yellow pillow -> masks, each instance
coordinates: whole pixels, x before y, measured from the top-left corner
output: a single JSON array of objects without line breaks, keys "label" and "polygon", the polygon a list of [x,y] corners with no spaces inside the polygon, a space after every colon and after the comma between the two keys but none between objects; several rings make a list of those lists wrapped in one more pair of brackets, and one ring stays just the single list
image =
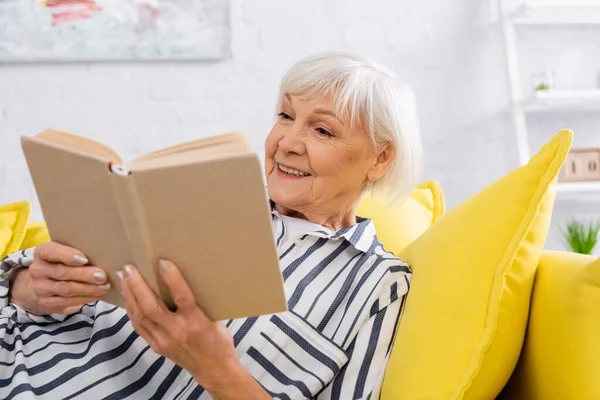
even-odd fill
[{"label": "yellow pillow", "polygon": [[50,237],[48,232],[47,227],[44,221],[37,222],[32,222],[27,225],[26,233],[22,243],[19,249],[27,249],[38,245],[39,244],[50,241]]},{"label": "yellow pillow", "polygon": [[379,196],[365,195],[357,210],[357,215],[372,219],[378,238],[383,244],[387,251],[397,254],[421,235],[445,212],[445,206],[442,191],[439,184],[434,181],[426,181],[417,186],[406,201],[400,204],[388,205],[385,198]]},{"label": "yellow pillow", "polygon": [[513,400],[585,400],[600,399],[600,381],[598,377],[600,367],[600,258],[564,252],[544,252],[537,270],[532,299],[530,316],[524,350],[516,370],[504,392],[502,398]]},{"label": "yellow pillow", "polygon": [[572,141],[572,131],[562,131],[554,137],[524,166],[517,169],[447,212],[418,239],[399,254],[406,259],[414,272],[409,293],[388,366],[382,393],[384,399],[431,399],[435,400],[464,399],[494,399],[506,383],[519,357],[528,317],[529,304],[534,275],[548,230],[555,194],[556,179]]},{"label": "yellow pillow", "polygon": [[6,255],[19,250],[26,233],[26,228],[31,211],[31,203],[25,201],[21,201],[0,206],[0,260]]}]

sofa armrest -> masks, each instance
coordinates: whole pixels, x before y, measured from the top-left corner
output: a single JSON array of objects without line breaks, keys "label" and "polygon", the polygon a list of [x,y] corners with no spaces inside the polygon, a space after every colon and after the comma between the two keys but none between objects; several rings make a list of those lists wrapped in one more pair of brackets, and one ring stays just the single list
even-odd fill
[{"label": "sofa armrest", "polygon": [[564,267],[571,268],[571,266],[575,266],[579,268],[582,268],[598,259],[598,257],[593,255],[587,255],[564,251],[543,251],[539,263],[542,268],[546,268],[547,265],[551,265],[550,268],[559,268]]},{"label": "sofa armrest", "polygon": [[596,378],[600,367],[600,275],[600,261],[598,257],[558,251],[547,251],[542,254],[535,279],[526,338],[520,359],[511,379],[499,398],[506,399],[549,400],[556,399],[600,399],[600,381]]}]

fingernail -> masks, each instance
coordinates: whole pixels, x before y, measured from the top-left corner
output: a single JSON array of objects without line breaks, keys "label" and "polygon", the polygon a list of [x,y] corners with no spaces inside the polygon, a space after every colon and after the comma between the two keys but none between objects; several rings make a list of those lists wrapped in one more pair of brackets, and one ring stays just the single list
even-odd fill
[{"label": "fingernail", "polygon": [[116,274],[117,278],[118,278],[119,282],[122,282],[124,277],[122,271],[118,271]]},{"label": "fingernail", "polygon": [[98,282],[102,282],[105,281],[106,277],[106,275],[102,272],[95,272],[93,275],[94,279],[98,281]]},{"label": "fingernail", "polygon": [[111,285],[109,284],[103,284],[105,285],[101,285],[97,286],[97,288],[103,291],[106,291],[110,289]]},{"label": "fingernail", "polygon": [[82,265],[86,265],[88,263],[88,259],[84,257],[79,255],[75,255],[74,258],[75,263]]},{"label": "fingernail", "polygon": [[164,260],[160,260],[159,262],[159,266],[163,272],[169,272],[171,267],[170,263],[168,261]]},{"label": "fingernail", "polygon": [[125,272],[128,277],[132,276],[133,272],[133,271],[130,265],[126,265],[124,268]]}]

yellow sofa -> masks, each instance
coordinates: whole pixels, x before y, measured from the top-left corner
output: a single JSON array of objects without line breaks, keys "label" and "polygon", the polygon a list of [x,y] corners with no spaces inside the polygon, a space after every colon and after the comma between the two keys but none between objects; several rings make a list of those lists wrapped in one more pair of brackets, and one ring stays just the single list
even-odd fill
[{"label": "yellow sofa", "polygon": [[[533,287],[527,294],[527,302],[516,306],[524,308],[519,312],[528,317],[527,334],[516,332],[516,345],[520,356],[507,374],[499,370],[497,374],[486,372],[484,383],[474,380],[471,385],[483,385],[493,396],[465,390],[445,392],[441,387],[453,383],[448,377],[429,376],[426,372],[418,386],[428,386],[427,394],[418,394],[418,388],[398,387],[401,375],[409,371],[397,369],[397,363],[391,363],[386,374],[382,400],[402,399],[413,400],[427,399],[438,400],[471,398],[485,400],[489,398],[535,400],[585,400],[600,399],[600,383],[597,378],[600,371],[600,319],[597,311],[600,307],[600,260],[594,257],[562,252],[544,252],[538,260]],[[441,187],[435,182],[424,182],[416,188],[410,198],[401,206],[387,207],[376,198],[366,197],[359,208],[359,215],[371,216],[385,246],[400,254],[444,218],[445,210]],[[0,256],[50,240],[43,222],[29,223],[30,203],[26,201],[0,206]],[[438,362],[443,368],[452,369],[458,366],[441,353]],[[435,359],[436,354],[427,353],[436,347],[425,344],[420,355]],[[396,359],[401,347],[397,341],[392,350],[392,360]],[[440,329],[434,323],[427,328],[433,333]],[[403,317],[400,325],[413,323]],[[413,361],[417,364],[419,360],[408,360],[408,369]]]}]

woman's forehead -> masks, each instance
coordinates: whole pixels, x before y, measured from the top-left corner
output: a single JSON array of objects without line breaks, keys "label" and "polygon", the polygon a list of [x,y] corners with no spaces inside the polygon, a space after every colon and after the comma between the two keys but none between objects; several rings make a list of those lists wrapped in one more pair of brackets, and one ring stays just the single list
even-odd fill
[{"label": "woman's forehead", "polygon": [[313,114],[329,115],[335,118],[344,126],[349,129],[357,130],[370,136],[366,127],[367,116],[362,108],[353,109],[351,104],[336,103],[334,99],[331,95],[326,95],[311,97],[301,94],[288,93],[283,95],[281,104],[288,104],[293,107],[298,107],[303,104],[310,107],[309,113]]},{"label": "woman's forehead", "polygon": [[344,110],[348,107],[337,107],[331,95],[319,95],[309,96],[302,94],[288,94],[283,95],[283,101],[292,105],[304,104],[309,106],[314,109],[317,109],[321,111],[329,111],[325,114],[331,114],[339,119],[344,119]]},{"label": "woman's forehead", "polygon": [[323,105],[323,104],[332,106],[332,96],[328,94],[322,95],[324,94],[300,93],[283,93],[283,99],[287,100],[293,103],[299,102],[305,102],[307,103]]}]

